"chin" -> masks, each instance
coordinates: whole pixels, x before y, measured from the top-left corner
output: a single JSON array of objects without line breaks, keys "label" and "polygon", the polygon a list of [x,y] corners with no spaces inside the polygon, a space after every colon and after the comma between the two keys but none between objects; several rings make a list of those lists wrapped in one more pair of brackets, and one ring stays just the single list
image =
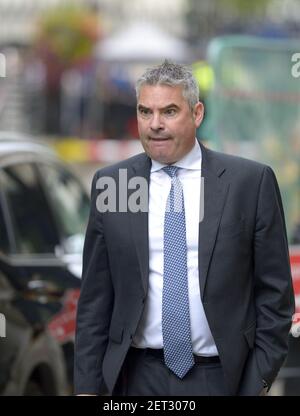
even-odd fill
[{"label": "chin", "polygon": [[156,160],[161,163],[164,164],[170,165],[176,162],[176,160],[170,159],[165,159],[167,158],[163,159],[159,159],[157,158]]},{"label": "chin", "polygon": [[157,154],[153,154],[149,156],[152,158],[152,159],[157,161],[163,164],[169,164],[173,163],[170,158],[171,157],[169,157],[165,155]]}]

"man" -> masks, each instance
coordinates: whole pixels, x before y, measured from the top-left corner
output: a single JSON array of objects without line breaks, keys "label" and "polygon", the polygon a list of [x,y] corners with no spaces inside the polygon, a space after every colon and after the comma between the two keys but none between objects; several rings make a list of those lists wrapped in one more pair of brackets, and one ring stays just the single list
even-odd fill
[{"label": "man", "polygon": [[[210,151],[195,139],[195,132],[203,118],[204,110],[195,80],[188,68],[165,61],[162,65],[147,70],[137,83],[137,115],[140,138],[145,152],[113,166],[99,170],[93,179],[91,211],[84,248],[82,287],[78,307],[75,358],[75,394],[101,394],[107,388],[112,395],[258,395],[269,389],[287,355],[287,342],[294,306],[285,223],[279,189],[273,172],[270,167],[248,160]],[[128,179],[143,178],[148,185],[146,210],[120,209],[103,210],[102,194],[107,191],[101,184],[106,177],[112,180],[125,193],[119,174],[126,172]],[[133,186],[128,186],[128,200],[133,194]],[[124,197],[117,192],[118,203]]]}]

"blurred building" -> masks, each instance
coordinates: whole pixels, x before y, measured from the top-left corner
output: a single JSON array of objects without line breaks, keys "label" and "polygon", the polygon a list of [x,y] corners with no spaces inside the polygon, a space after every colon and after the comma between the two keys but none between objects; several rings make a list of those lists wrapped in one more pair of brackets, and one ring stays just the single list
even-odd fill
[{"label": "blurred building", "polygon": [[33,36],[36,29],[35,22],[47,9],[61,5],[68,4],[76,4],[89,6],[98,12],[104,32],[116,31],[119,27],[124,26],[124,22],[129,25],[133,21],[146,19],[151,22],[154,22],[168,31],[179,36],[185,36],[186,30],[184,16],[187,2],[184,0],[153,0],[150,2],[146,0],[130,0],[130,2],[125,2],[121,0],[17,0],[0,0],[0,44],[15,43],[29,43]]},{"label": "blurred building", "polygon": [[105,33],[114,32],[125,25],[130,25],[132,21],[145,20],[156,24],[172,34],[183,37],[194,42],[202,38],[209,38],[225,30],[234,31],[245,31],[248,25],[268,21],[273,25],[285,25],[292,34],[299,34],[300,16],[300,0],[257,0],[250,2],[231,0],[151,0],[131,0],[127,2],[121,0],[0,0],[0,43],[11,42],[29,42],[35,31],[35,22],[40,15],[49,8],[67,4],[87,5],[98,13],[101,20],[101,25]]}]

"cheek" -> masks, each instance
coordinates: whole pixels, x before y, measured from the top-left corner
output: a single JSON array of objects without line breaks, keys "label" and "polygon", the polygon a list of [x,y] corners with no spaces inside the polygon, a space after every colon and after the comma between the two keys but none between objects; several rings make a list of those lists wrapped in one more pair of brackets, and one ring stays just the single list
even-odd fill
[{"label": "cheek", "polygon": [[178,137],[179,139],[183,139],[195,134],[196,127],[191,123],[193,122],[186,122],[186,120],[184,120],[181,122],[176,123],[176,127],[173,129],[174,133],[174,135]]},{"label": "cheek", "polygon": [[145,122],[139,121],[138,122],[138,131],[140,135],[141,136],[145,134],[147,129],[146,124],[145,126]]},{"label": "cheek", "polygon": [[139,131],[143,131],[144,132],[148,130],[149,126],[149,121],[141,119],[137,119],[137,122]]},{"label": "cheek", "polygon": [[177,143],[181,143],[182,139],[186,136],[187,132],[188,132],[186,128],[182,123],[179,122],[170,126],[168,130],[170,133],[174,138]]}]

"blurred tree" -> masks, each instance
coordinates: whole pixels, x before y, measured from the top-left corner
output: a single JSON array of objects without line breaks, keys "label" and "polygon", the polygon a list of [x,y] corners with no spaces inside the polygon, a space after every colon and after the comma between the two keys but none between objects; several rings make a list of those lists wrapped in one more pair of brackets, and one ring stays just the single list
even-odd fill
[{"label": "blurred tree", "polygon": [[260,16],[265,14],[266,8],[272,0],[251,0],[253,1],[245,0],[223,0],[223,7],[230,7],[234,10],[235,10],[241,15],[253,17],[256,16]]},{"label": "blurred tree", "polygon": [[37,44],[41,50],[46,50],[56,57],[63,65],[70,66],[80,64],[83,60],[90,59],[93,47],[98,40],[100,34],[98,17],[90,9],[70,4],[56,8],[45,13],[39,24],[39,29],[37,39]]},{"label": "blurred tree", "polygon": [[46,69],[47,123],[46,130],[50,133],[56,133],[59,131],[60,103],[60,91],[62,74],[68,69],[75,68],[80,71],[83,71],[90,66],[93,59],[93,48],[100,37],[99,17],[92,8],[68,4],[51,9],[44,14],[38,23],[38,29],[34,44],[35,51],[44,64]]}]

